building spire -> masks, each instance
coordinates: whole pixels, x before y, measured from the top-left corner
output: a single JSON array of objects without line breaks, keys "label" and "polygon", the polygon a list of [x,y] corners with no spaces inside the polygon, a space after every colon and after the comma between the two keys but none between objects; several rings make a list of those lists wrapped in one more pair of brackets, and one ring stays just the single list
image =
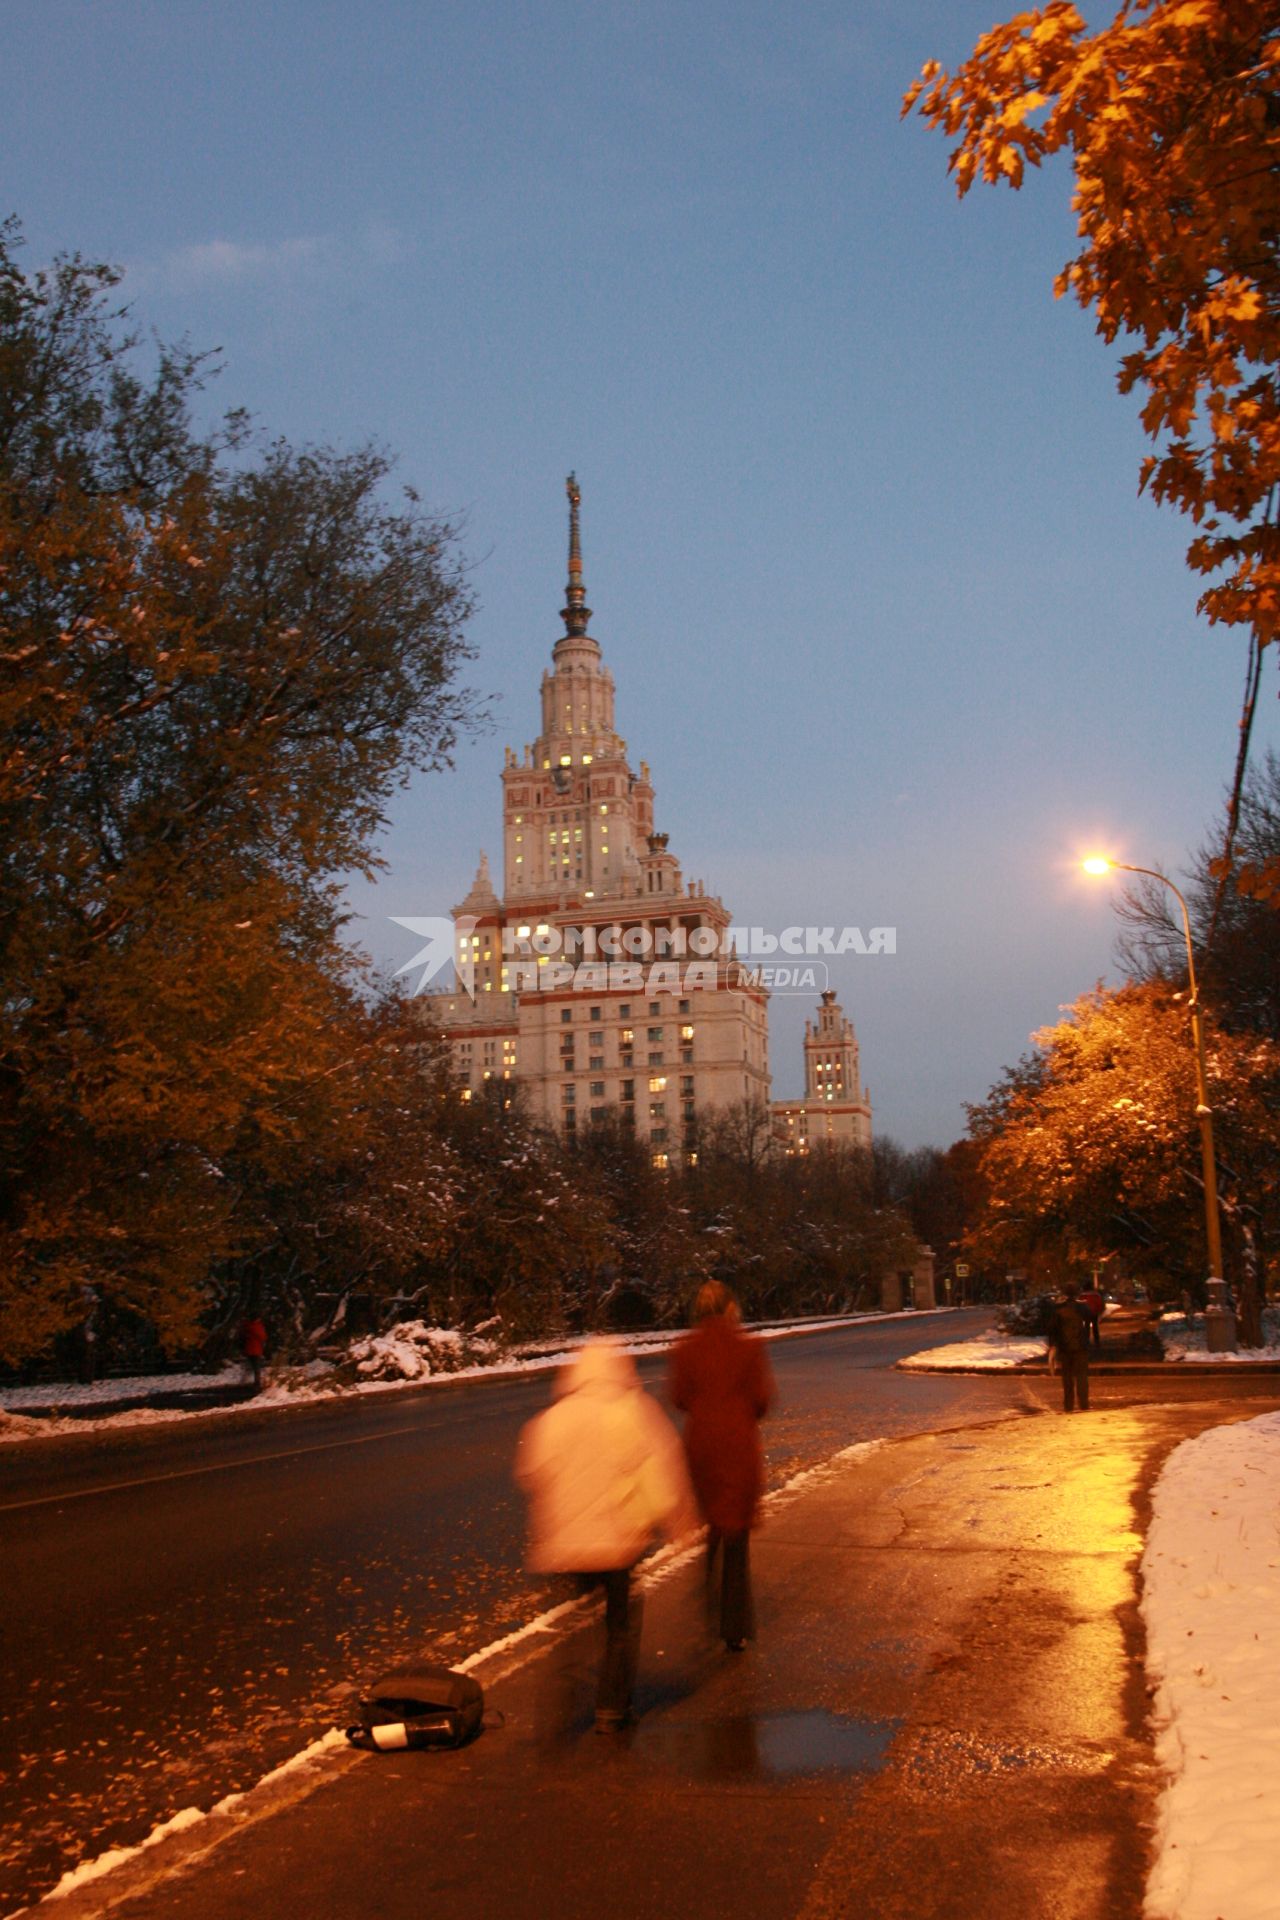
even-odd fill
[{"label": "building spire", "polygon": [[581,491],[572,472],[566,479],[566,490],[570,511],[569,548],[569,574],[566,603],[561,615],[569,636],[574,637],[586,635],[591,611],[585,604],[579,523]]}]

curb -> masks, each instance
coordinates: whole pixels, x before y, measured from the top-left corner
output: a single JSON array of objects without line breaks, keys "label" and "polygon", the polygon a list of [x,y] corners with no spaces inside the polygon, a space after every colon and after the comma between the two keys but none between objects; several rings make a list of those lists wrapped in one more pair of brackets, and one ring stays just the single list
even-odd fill
[{"label": "curb", "polygon": [[[1112,1375],[1145,1375],[1182,1378],[1205,1376],[1213,1378],[1229,1372],[1230,1376],[1280,1373],[1280,1361],[1187,1363],[1179,1361],[1144,1362],[1090,1362],[1090,1378]],[[1012,1367],[968,1366],[932,1366],[897,1362],[894,1369],[914,1373],[1057,1378],[1057,1374],[1040,1362],[1021,1362]]]}]

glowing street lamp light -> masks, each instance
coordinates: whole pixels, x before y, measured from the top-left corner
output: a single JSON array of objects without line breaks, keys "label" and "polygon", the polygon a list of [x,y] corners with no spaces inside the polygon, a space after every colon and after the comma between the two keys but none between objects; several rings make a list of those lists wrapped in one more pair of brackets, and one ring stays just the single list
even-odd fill
[{"label": "glowing street lamp light", "polygon": [[1188,907],[1181,891],[1167,876],[1153,870],[1099,856],[1091,856],[1082,862],[1084,871],[1097,877],[1113,871],[1124,871],[1147,876],[1167,887],[1178,900],[1184,928],[1190,992],[1190,1009],[1195,1049],[1197,1084],[1197,1117],[1200,1129],[1210,1288],[1222,1283],[1222,1256],[1211,1111],[1208,1096],[1203,1024],[1199,1002]]}]

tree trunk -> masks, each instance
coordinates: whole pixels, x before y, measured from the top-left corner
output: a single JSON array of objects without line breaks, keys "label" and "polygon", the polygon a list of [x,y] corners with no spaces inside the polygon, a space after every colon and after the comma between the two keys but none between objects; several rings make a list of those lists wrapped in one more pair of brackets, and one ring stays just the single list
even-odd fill
[{"label": "tree trunk", "polygon": [[1263,1345],[1261,1310],[1262,1306],[1258,1257],[1255,1236],[1252,1226],[1246,1223],[1242,1229],[1242,1275],[1239,1299],[1237,1305],[1237,1333],[1240,1348],[1257,1349]]}]

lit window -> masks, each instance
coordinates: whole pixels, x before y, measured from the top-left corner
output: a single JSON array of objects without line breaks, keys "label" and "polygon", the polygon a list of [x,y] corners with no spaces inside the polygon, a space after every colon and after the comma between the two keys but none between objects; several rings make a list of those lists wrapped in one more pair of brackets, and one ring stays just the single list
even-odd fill
[{"label": "lit window", "polygon": [[608,805],[602,802],[599,807],[599,811],[602,815],[608,813]]},{"label": "lit window", "polygon": [[471,937],[471,945],[474,947],[478,947],[480,942],[480,938],[478,934],[473,934]]},{"label": "lit window", "polygon": [[[621,1044],[625,1046],[629,1046],[633,1044],[634,1036],[634,1031],[631,1027],[626,1027],[621,1030],[620,1037]],[[624,1011],[620,1008],[620,1012]]]},{"label": "lit window", "polygon": [[669,1155],[665,1152],[657,1152],[652,1155],[652,1165],[655,1170],[667,1170],[669,1163]]},{"label": "lit window", "polygon": [[523,825],[523,819],[522,815],[518,814],[514,816],[514,823],[517,825]]},{"label": "lit window", "polygon": [[692,1024],[686,1024],[681,1027],[681,1040],[687,1042],[692,1041],[694,1037],[694,1028]]},{"label": "lit window", "polygon": [[594,755],[590,753],[584,753],[582,756],[582,764],[587,765],[592,764]]},{"label": "lit window", "polygon": [[460,1099],[464,1102],[469,1102],[472,1097],[472,1090],[468,1087],[460,1090]]},{"label": "lit window", "polygon": [[665,1076],[656,1076],[649,1079],[649,1090],[651,1094],[665,1092],[667,1085],[667,1080]]},{"label": "lit window", "polygon": [[530,933],[530,927],[527,925],[521,925],[516,928],[517,938],[527,938]]},{"label": "lit window", "polygon": [[566,753],[559,756],[559,762],[562,767],[567,767],[572,764],[571,755]]}]

